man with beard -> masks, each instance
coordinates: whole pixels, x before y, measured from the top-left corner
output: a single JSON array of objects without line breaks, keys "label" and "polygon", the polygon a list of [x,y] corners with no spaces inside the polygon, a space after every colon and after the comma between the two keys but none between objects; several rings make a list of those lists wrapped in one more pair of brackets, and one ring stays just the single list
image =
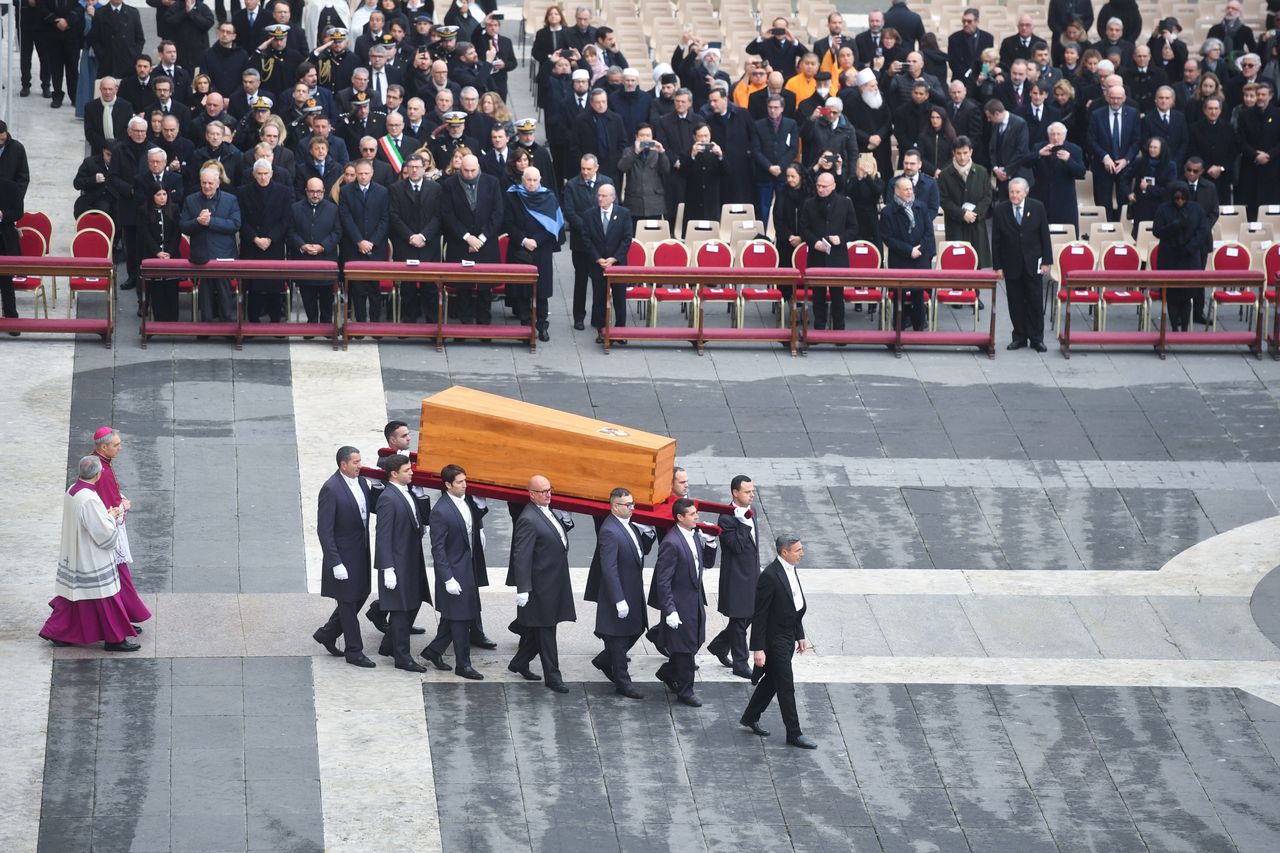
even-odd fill
[{"label": "man with beard", "polygon": [[664,116],[673,112],[675,108],[674,99],[674,94],[679,84],[679,77],[673,73],[668,72],[659,74],[657,95],[651,99],[649,123],[656,126],[657,122]]},{"label": "man with beard", "polygon": [[623,72],[623,84],[621,90],[612,94],[608,99],[610,108],[622,118],[627,138],[634,139],[638,126],[648,122],[653,97],[651,93],[642,91],[639,87],[639,71],[634,68],[625,68]]},{"label": "man with beard", "polygon": [[845,102],[846,112],[853,127],[858,151],[871,153],[875,157],[879,174],[892,175],[890,134],[891,130],[890,113],[882,98],[875,73],[866,67],[856,75],[856,90],[849,90],[841,95]]},{"label": "man with beard", "polygon": [[1242,19],[1242,3],[1238,0],[1227,0],[1222,21],[1212,26],[1207,37],[1220,39],[1223,44],[1222,56],[1229,60],[1246,53],[1254,53],[1258,47],[1252,30]]},{"label": "man with beard", "polygon": [[707,47],[699,54],[691,47],[687,54],[679,60],[674,54],[672,64],[681,80],[685,82],[692,94],[694,107],[699,110],[708,103],[710,93],[716,81],[722,81],[727,87],[731,81],[728,74],[720,68],[721,53],[718,48]]}]

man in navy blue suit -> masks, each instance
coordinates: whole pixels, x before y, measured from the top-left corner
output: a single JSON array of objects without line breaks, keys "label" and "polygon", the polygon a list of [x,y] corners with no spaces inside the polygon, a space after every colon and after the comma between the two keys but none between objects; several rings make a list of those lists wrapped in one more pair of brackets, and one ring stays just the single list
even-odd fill
[{"label": "man in navy blue suit", "polygon": [[[337,205],[325,197],[325,183],[321,178],[313,177],[305,182],[303,199],[294,203],[290,210],[290,225],[287,240],[292,259],[337,261],[341,230]],[[332,282],[298,282],[308,323],[331,323],[333,299],[325,292],[332,287]]]},{"label": "man in navy blue suit", "polygon": [[656,537],[653,528],[639,525],[630,521],[636,503],[629,490],[618,486],[610,494],[610,513],[600,525],[596,550],[587,577],[584,600],[597,602],[595,634],[604,641],[604,650],[593,658],[592,664],[614,682],[617,694],[632,699],[640,699],[644,695],[633,686],[627,664],[628,652],[648,627],[643,584],[643,562]]},{"label": "man in navy blue suit", "polygon": [[678,703],[700,708],[702,704],[693,691],[694,671],[694,656],[706,640],[706,597],[703,582],[703,571],[714,563],[715,549],[696,529],[699,519],[695,502],[683,497],[673,504],[672,511],[676,524],[670,529],[661,542],[654,572],[654,597],[663,615],[663,644],[671,657],[658,670],[656,675],[677,698]]},{"label": "man in navy blue suit", "polygon": [[1107,105],[1096,109],[1090,115],[1087,131],[1087,143],[1092,154],[1092,169],[1096,202],[1104,207],[1109,221],[1119,221],[1119,207],[1124,204],[1131,179],[1132,164],[1137,155],[1141,138],[1139,117],[1136,108],[1125,105],[1126,95],[1122,87],[1116,86],[1106,92]]},{"label": "man in navy blue suit", "polygon": [[466,496],[467,483],[465,470],[461,466],[450,464],[442,468],[440,476],[445,488],[442,499],[437,502],[430,519],[430,539],[436,590],[435,605],[441,616],[435,639],[419,654],[438,669],[447,671],[450,667],[441,657],[451,642],[454,648],[456,675],[471,680],[480,680],[484,677],[472,667],[470,655],[470,639],[473,624],[480,614],[480,601],[473,552],[479,540],[479,523]]},{"label": "man in navy blue suit", "polygon": [[[903,170],[901,174],[911,181],[915,197],[929,212],[931,216],[936,213],[940,206],[940,193],[935,178],[921,173],[922,159],[920,152],[914,148],[910,148],[903,155]],[[886,205],[892,201],[893,191],[893,182],[886,188],[885,199]]]},{"label": "man in navy blue suit", "polygon": [[[358,667],[371,668],[377,665],[364,654],[358,616],[359,610],[371,592],[369,533],[369,514],[376,505],[378,492],[371,490],[366,480],[360,476],[361,455],[356,447],[342,446],[336,453],[338,469],[322,486],[318,500],[317,532],[322,552],[321,596],[336,600],[335,609],[326,623],[312,635],[333,656],[345,657],[347,662]],[[337,649],[336,640],[341,635],[345,641],[343,650]]]},{"label": "man in navy blue suit", "polygon": [[[373,182],[373,166],[371,161],[361,160],[355,165],[356,181],[341,188],[339,199],[339,213],[343,232],[341,244],[343,261],[386,261],[390,214],[389,193],[386,187]],[[357,321],[378,322],[381,314],[377,282],[351,282],[349,295]]]},{"label": "man in navy blue suit", "polygon": [[616,203],[616,188],[611,184],[601,184],[596,191],[597,207],[581,214],[582,232],[580,236],[583,251],[589,261],[588,274],[592,289],[591,324],[597,331],[597,343],[603,343],[603,329],[605,325],[605,299],[611,297],[613,306],[613,326],[626,326],[626,286],[621,284],[612,286],[612,293],[607,295],[606,271],[613,266],[626,264],[632,242],[633,228],[632,217],[627,209]]},{"label": "man in navy blue suit", "polygon": [[[916,198],[910,179],[899,175],[892,183],[894,197],[882,210],[880,216],[880,236],[887,249],[887,269],[930,269],[936,250],[933,227],[933,212]],[[911,325],[916,332],[925,330],[925,300],[929,292],[921,287],[911,291]],[[901,310],[901,290],[895,293],[895,310]]]},{"label": "man in navy blue suit", "polygon": [[768,95],[766,107],[766,117],[755,121],[757,145],[752,152],[756,167],[756,180],[759,200],[757,210],[760,222],[768,222],[773,195],[784,183],[783,173],[788,165],[799,158],[800,136],[797,122],[784,116],[784,102],[781,96]]}]

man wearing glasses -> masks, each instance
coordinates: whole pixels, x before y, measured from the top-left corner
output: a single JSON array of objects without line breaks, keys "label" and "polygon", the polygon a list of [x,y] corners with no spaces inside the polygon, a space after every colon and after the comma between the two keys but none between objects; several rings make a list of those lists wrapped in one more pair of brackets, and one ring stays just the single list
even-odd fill
[{"label": "man wearing glasses", "polygon": [[967,86],[970,80],[975,78],[981,67],[981,55],[984,50],[994,47],[994,36],[979,27],[980,14],[976,8],[967,8],[962,13],[962,29],[949,35],[947,52],[953,80],[965,81]]},{"label": "man wearing glasses", "polygon": [[517,652],[508,665],[509,670],[529,680],[539,680],[539,676],[528,668],[535,655],[541,659],[545,686],[558,693],[568,693],[559,669],[556,630],[557,623],[576,621],[568,563],[567,531],[550,507],[552,489],[550,481],[544,476],[536,475],[530,478],[528,489],[530,501],[514,521],[507,585],[516,587],[516,624],[521,630]]},{"label": "man wearing glasses", "polygon": [[1259,82],[1259,74],[1261,70],[1261,61],[1259,55],[1255,53],[1248,53],[1240,58],[1239,63],[1240,73],[1233,76],[1225,82],[1225,89],[1229,108],[1228,113],[1243,101],[1243,88],[1246,84]]}]

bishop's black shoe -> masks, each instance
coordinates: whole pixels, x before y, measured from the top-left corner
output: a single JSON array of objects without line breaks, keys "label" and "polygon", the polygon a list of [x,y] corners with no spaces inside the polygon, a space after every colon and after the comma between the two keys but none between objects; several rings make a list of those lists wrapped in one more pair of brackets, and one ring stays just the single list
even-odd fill
[{"label": "bishop's black shoe", "polygon": [[114,643],[104,643],[104,650],[111,652],[134,652],[140,650],[141,646],[132,638],[127,638],[123,641]]}]

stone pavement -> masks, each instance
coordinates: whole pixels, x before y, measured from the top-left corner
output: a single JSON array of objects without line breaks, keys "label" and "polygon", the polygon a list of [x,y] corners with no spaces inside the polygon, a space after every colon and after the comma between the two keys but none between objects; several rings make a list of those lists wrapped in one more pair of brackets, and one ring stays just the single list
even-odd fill
[{"label": "stone pavement", "polygon": [[[534,355],[511,346],[453,345],[445,353],[395,340],[332,353],[324,343],[252,341],[238,354],[223,342],[158,342],[140,350],[128,292],[117,345],[24,338],[0,343],[9,389],[0,412],[0,436],[11,462],[0,492],[0,552],[8,556],[0,583],[0,798],[0,847],[7,851],[146,850],[721,850],[1279,850],[1280,710],[1280,540],[1277,418],[1280,366],[1227,353],[1080,352],[1072,359],[1002,351],[994,362],[967,352],[817,351],[798,359],[771,349],[627,347],[606,358],[587,334],[568,329],[567,257],[561,258],[551,340]],[[587,661],[598,648],[591,604],[560,632],[569,696],[519,682],[504,669],[515,640],[500,629],[512,612],[510,590],[494,585],[483,596],[498,651],[475,656],[486,682],[462,685],[450,674],[359,671],[327,656],[309,637],[329,609],[319,596],[314,497],[341,443],[375,454],[388,416],[417,425],[420,399],[455,382],[674,436],[697,496],[723,500],[732,474],[750,473],[760,489],[762,538],[797,530],[809,545],[804,576],[816,654],[797,661],[802,720],[821,746],[817,754],[786,749],[775,710],[765,717],[775,736],[762,742],[736,726],[747,688],[709,657],[700,658],[701,710],[673,706],[650,675],[658,660],[643,642],[633,651],[643,702],[617,700]],[[87,434],[108,421],[125,433],[118,476],[134,504],[135,577],[154,613],[138,654],[122,659],[91,649],[52,649],[35,638],[50,592],[68,464],[88,450]],[[31,196],[52,213],[65,250],[80,126],[35,99],[20,102],[15,133],[40,159]],[[500,506],[488,517],[488,561],[500,582],[511,531]],[[570,538],[575,589],[581,589],[593,543],[586,518]]]}]

